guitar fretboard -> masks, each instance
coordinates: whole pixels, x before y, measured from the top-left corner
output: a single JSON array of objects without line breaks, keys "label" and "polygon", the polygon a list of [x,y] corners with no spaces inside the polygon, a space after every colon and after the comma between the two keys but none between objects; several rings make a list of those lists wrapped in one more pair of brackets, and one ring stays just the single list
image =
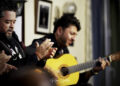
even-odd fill
[{"label": "guitar fretboard", "polygon": [[[96,64],[98,61],[98,59],[91,61],[85,63],[72,66],[68,67],[68,71],[70,72],[68,72],[69,74],[72,73],[86,69],[91,68],[93,68]],[[107,59],[105,56],[104,60],[108,60],[109,62],[109,56]]]},{"label": "guitar fretboard", "polygon": [[92,62],[82,63],[84,64],[79,64],[74,66],[68,67],[69,71],[69,74],[72,73],[86,69],[93,67],[95,65],[96,61],[90,61]]}]

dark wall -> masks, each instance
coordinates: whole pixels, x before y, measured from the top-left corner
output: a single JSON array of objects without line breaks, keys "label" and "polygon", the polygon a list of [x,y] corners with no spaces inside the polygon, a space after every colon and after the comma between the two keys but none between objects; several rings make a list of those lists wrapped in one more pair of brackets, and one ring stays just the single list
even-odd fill
[{"label": "dark wall", "polygon": [[[110,0],[110,19],[111,25],[110,23],[111,27],[111,31],[112,35],[111,38],[111,52],[113,52],[120,51],[120,0]],[[112,86],[120,86],[120,62],[113,62],[112,65],[112,67],[114,71],[114,76],[112,78]]]},{"label": "dark wall", "polygon": [[[104,17],[104,9],[105,11],[104,4],[104,0],[91,0],[92,6],[91,4],[92,12],[92,30],[93,46],[93,55],[94,59],[96,59],[100,56],[105,56],[105,36],[104,29],[105,31],[104,24],[105,24]],[[111,40],[110,44],[110,48],[112,49],[108,50],[112,53],[119,51],[120,51],[120,0],[108,0],[109,8],[108,6],[109,10],[108,13],[109,11],[108,17],[111,35],[110,40]],[[94,77],[94,86],[105,86],[107,85],[106,82],[109,82],[111,86],[120,86],[120,62],[113,62],[111,66],[111,68],[112,68],[110,72],[112,72],[109,79],[108,77],[107,79],[109,80],[106,80],[106,76],[107,77],[105,74],[106,74],[104,71]]]},{"label": "dark wall", "polygon": [[[92,10],[92,31],[93,45],[93,59],[96,59],[100,57],[100,56],[104,56],[104,49],[105,51],[104,45],[105,47],[104,42],[104,15],[103,17],[104,13],[104,0],[91,0],[92,2],[91,1],[92,5],[91,4],[92,8],[91,6]],[[94,86],[104,86],[105,81],[104,78],[104,70],[102,73],[101,71],[98,75],[94,76]]]}]

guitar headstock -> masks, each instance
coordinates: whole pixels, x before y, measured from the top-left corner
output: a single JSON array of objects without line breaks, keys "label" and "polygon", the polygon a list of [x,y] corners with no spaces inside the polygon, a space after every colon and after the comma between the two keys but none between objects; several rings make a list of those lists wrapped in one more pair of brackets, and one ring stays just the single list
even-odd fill
[{"label": "guitar headstock", "polygon": [[119,61],[120,59],[120,51],[109,55],[109,57],[110,57],[112,61]]}]

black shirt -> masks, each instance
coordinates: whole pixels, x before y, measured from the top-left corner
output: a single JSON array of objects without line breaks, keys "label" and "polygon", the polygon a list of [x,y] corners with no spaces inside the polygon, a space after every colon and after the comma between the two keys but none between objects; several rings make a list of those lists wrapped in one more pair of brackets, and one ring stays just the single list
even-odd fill
[{"label": "black shirt", "polygon": [[[58,56],[62,54],[69,53],[69,51],[67,47],[62,48],[58,46],[57,42],[55,38],[54,34],[47,34],[49,35],[45,35],[44,37],[38,39],[34,39],[31,45],[26,48],[27,53],[32,54],[35,52],[35,44],[36,40],[40,45],[46,38],[51,39],[52,42],[54,42],[53,47],[56,47],[57,49],[56,53],[54,57],[54,59],[57,55]],[[78,83],[75,85],[71,85],[74,86],[88,86],[87,81],[90,79],[85,79],[85,74],[87,73],[81,73],[80,76]],[[43,68],[46,62],[46,60],[42,60],[40,66],[41,64]]]},{"label": "black shirt", "polygon": [[15,32],[13,32],[12,37],[9,39],[6,37],[4,33],[0,33],[0,51],[4,50],[7,55],[11,55],[12,56],[10,60],[9,59],[8,63],[17,67],[21,67],[31,64],[36,64],[38,62],[37,57],[34,53],[31,55],[27,55],[24,51],[24,46],[23,48],[22,44],[18,39],[17,34],[16,36]]},{"label": "black shirt", "polygon": [[46,38],[51,39],[52,42],[54,42],[53,47],[57,48],[57,49],[56,53],[54,57],[55,57],[62,54],[69,53],[69,51],[67,47],[62,48],[58,46],[57,42],[55,38],[54,34],[50,34],[43,37],[44,38],[34,39],[31,45],[27,47],[29,48],[26,49],[28,54],[30,51],[32,55],[35,51],[35,44],[36,40],[40,45]]}]

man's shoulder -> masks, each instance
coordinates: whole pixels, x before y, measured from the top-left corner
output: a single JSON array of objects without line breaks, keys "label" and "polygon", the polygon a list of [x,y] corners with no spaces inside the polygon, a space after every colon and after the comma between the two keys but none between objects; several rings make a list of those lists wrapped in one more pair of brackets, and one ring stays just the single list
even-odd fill
[{"label": "man's shoulder", "polygon": [[48,34],[43,37],[44,38],[53,38],[54,36],[54,34]]},{"label": "man's shoulder", "polygon": [[33,40],[33,42],[37,41],[38,42],[42,42],[46,39],[49,38],[47,39],[51,38],[50,39],[54,37],[54,35],[52,34],[48,34],[40,38],[36,39]]}]

